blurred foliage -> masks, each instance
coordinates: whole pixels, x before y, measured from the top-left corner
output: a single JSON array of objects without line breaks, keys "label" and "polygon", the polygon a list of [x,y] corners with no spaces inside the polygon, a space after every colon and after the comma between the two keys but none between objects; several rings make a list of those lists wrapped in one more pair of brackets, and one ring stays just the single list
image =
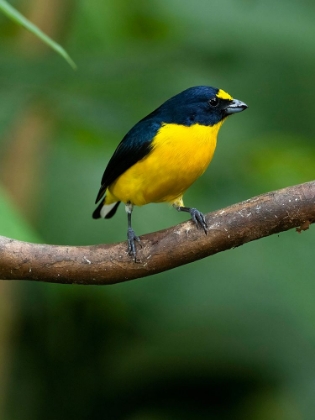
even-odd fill
[{"label": "blurred foliage", "polygon": [[[314,135],[315,4],[309,0],[251,1],[247,0],[145,1],[70,1],[71,12],[60,32],[64,34],[64,44],[77,63],[79,71],[74,73],[51,53],[31,54],[19,44],[19,32],[0,16],[0,76],[1,90],[0,113],[1,164],[6,164],[10,150],[23,156],[30,144],[28,137],[22,139],[23,148],[13,149],[13,134],[22,122],[21,116],[37,103],[53,124],[46,138],[48,153],[34,155],[34,162],[44,161],[37,176],[37,190],[28,193],[34,214],[27,213],[26,206],[8,186],[10,177],[24,178],[18,169],[2,173],[2,181],[15,208],[8,212],[5,195],[0,190],[1,233],[13,237],[62,244],[79,245],[126,240],[126,217],[122,208],[111,221],[93,221],[90,216],[102,173],[116,145],[131,126],[169,97],[190,86],[204,84],[220,87],[250,105],[246,113],[230,118],[221,131],[216,154],[207,172],[186,194],[185,202],[207,212],[264,192],[313,179],[315,163]],[[5,420],[67,419],[196,419],[300,420],[314,418],[315,306],[315,286],[312,265],[314,240],[312,229],[301,234],[292,231],[264,239],[160,275],[107,288],[14,283],[10,368],[10,373],[3,387]],[[134,229],[142,234],[179,223],[188,218],[160,204],[134,210]],[[31,226],[9,231],[5,226],[18,226],[23,216]],[[28,1],[15,0],[14,5],[27,14]]]},{"label": "blurred foliage", "polygon": [[36,26],[34,25],[13,7],[5,0],[0,0],[0,11],[6,15],[9,18],[29,31],[36,36],[42,41],[49,46],[59,54],[74,68],[76,68],[75,64],[64,49],[58,44],[45,34]]}]

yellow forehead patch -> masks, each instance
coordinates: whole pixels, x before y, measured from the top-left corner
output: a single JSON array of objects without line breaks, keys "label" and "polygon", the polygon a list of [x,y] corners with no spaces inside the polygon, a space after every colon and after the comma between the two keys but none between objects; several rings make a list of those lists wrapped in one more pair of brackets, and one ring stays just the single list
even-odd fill
[{"label": "yellow forehead patch", "polygon": [[232,100],[234,99],[226,92],[221,89],[220,88],[216,96],[221,99],[225,99]]}]

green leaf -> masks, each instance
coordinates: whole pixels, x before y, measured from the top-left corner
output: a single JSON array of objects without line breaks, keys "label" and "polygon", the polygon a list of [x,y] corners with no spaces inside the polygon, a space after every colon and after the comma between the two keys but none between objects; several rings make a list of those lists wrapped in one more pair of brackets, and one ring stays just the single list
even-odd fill
[{"label": "green leaf", "polygon": [[0,10],[8,17],[31,32],[54,50],[59,54],[70,64],[73,69],[76,69],[76,65],[65,50],[58,44],[45,34],[41,30],[28,20],[19,12],[14,8],[5,0],[0,0]]}]

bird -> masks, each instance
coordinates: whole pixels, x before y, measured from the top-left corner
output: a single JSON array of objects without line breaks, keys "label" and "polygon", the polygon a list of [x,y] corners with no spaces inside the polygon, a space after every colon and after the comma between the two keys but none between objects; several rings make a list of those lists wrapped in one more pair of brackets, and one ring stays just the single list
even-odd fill
[{"label": "bird", "polygon": [[183,196],[186,190],[204,173],[211,161],[216,147],[218,132],[226,118],[232,114],[241,112],[248,107],[244,102],[233,98],[224,90],[208,86],[195,86],[187,89],[168,99],[159,107],[135,124],[119,143],[104,172],[95,203],[101,201],[91,216],[95,219],[102,218],[108,219],[114,216],[120,203],[124,203],[127,216],[128,227],[127,231],[128,253],[137,262],[137,242],[141,247],[141,242],[132,227],[131,218],[134,206],[141,206],[151,203],[170,203],[177,211],[189,213],[195,224],[207,233],[207,224],[203,213],[193,207],[185,207],[183,200]]}]

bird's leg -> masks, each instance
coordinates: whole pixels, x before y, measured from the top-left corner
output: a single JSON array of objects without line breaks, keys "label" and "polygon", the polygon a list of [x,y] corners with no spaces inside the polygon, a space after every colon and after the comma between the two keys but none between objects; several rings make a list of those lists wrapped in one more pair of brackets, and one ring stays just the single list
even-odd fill
[{"label": "bird's leg", "polygon": [[140,239],[135,233],[131,226],[131,216],[133,208],[133,206],[130,202],[126,204],[125,208],[127,213],[128,221],[127,239],[128,241],[128,254],[132,256],[136,262],[136,248],[135,241],[140,242]]},{"label": "bird's leg", "polygon": [[207,234],[207,226],[206,222],[205,217],[200,211],[195,208],[191,208],[183,206],[174,205],[177,211],[190,213],[192,219],[195,223],[196,225],[204,229],[205,234]]}]

